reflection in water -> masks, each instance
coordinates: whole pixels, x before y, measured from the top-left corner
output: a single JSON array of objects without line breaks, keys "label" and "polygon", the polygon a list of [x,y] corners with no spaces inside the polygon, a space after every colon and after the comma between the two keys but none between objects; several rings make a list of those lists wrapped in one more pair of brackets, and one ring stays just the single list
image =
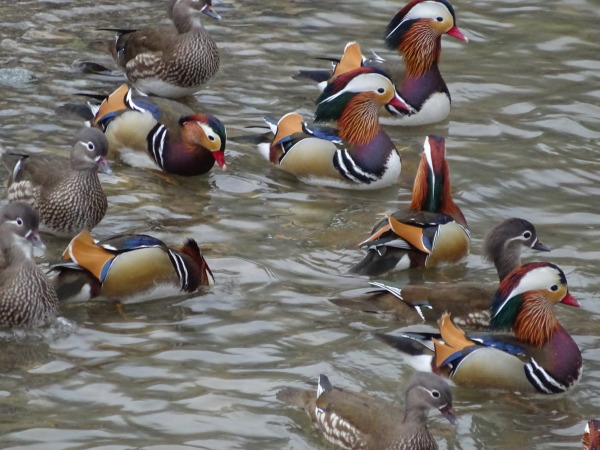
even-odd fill
[{"label": "reflection in water", "polygon": [[[440,68],[452,94],[453,106],[447,122],[415,128],[385,127],[402,154],[403,167],[399,185],[375,192],[349,192],[308,186],[266,164],[251,144],[227,142],[228,171],[169,181],[116,162],[113,176],[100,175],[109,197],[109,213],[93,233],[102,237],[122,232],[149,233],[172,245],[189,236],[198,239],[218,284],[198,293],[127,305],[120,312],[111,302],[65,305],[61,313],[77,325],[72,332],[39,342],[7,341],[0,346],[1,372],[2,448],[96,447],[295,448],[321,448],[327,444],[311,429],[304,413],[277,402],[275,392],[285,385],[304,387],[314,384],[319,372],[335,377],[337,385],[391,399],[412,373],[398,356],[368,334],[370,330],[391,331],[398,325],[390,318],[341,309],[328,300],[365,287],[367,279],[344,275],[364,254],[357,246],[377,220],[407,202],[426,133],[446,137],[455,200],[464,212],[472,232],[472,253],[463,263],[418,274],[391,272],[381,280],[394,283],[479,280],[494,283],[497,274],[480,256],[483,235],[500,220],[515,216],[532,221],[551,254],[524,254],[524,260],[550,260],[565,269],[572,295],[583,304],[580,310],[555,307],[560,320],[582,349],[585,369],[578,388],[563,398],[520,399],[517,395],[454,389],[458,428],[449,427],[441,416],[429,418],[442,448],[515,448],[578,447],[585,422],[597,416],[600,372],[598,245],[600,174],[597,163],[598,124],[598,42],[590,36],[597,6],[591,1],[552,0],[542,6],[535,2],[463,2],[454,4],[460,28],[470,40],[468,44],[444,37]],[[300,68],[325,67],[315,56],[337,57],[349,39],[399,65],[399,55],[384,48],[383,29],[401,4],[384,0],[370,1],[368,9],[346,0],[286,2],[248,0],[214,5],[224,21],[205,24],[222,52],[220,73],[194,99],[202,110],[217,115],[228,127],[228,137],[248,134],[246,127],[263,125],[261,117],[297,110],[310,118],[318,90],[290,76]],[[78,72],[72,62],[91,59],[109,65],[111,61],[86,49],[87,42],[107,35],[96,28],[138,27],[167,20],[163,1],[45,1],[1,2],[3,66],[30,69],[39,80],[2,89],[0,139],[4,147],[16,151],[67,154],[69,141],[81,124],[77,119],[53,114],[57,105],[80,100],[75,93],[111,93],[124,79],[116,72],[93,74]],[[46,263],[56,259],[67,242],[48,236]]]}]

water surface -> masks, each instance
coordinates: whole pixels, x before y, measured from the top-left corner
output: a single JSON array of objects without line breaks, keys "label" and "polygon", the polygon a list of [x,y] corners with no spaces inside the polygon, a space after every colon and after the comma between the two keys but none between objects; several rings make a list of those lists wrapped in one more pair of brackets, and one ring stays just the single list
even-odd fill
[{"label": "water surface", "polygon": [[[379,217],[407,202],[425,134],[446,136],[455,198],[468,219],[473,239],[472,254],[460,265],[426,272],[425,281],[495,280],[495,271],[479,257],[483,234],[499,221],[515,215],[532,221],[551,254],[526,254],[525,259],[557,262],[566,271],[571,291],[583,308],[556,307],[558,317],[583,350],[584,372],[579,386],[563,397],[523,399],[511,394],[454,389],[459,425],[455,430],[436,412],[429,420],[442,448],[478,449],[505,448],[578,448],[585,421],[600,416],[600,308],[599,304],[600,212],[600,168],[597,155],[600,138],[600,69],[596,2],[589,0],[454,2],[460,28],[470,39],[469,44],[444,36],[441,68],[453,96],[453,110],[445,123],[408,129],[387,128],[402,153],[404,167],[398,186],[376,192],[350,192],[306,186],[265,163],[251,144],[231,142],[227,147],[228,171],[168,183],[155,175],[114,162],[115,176],[103,176],[110,203],[108,215],[93,233],[99,237],[121,232],[149,232],[174,245],[190,235],[200,241],[218,284],[193,295],[155,299],[117,309],[109,302],[67,305],[60,313],[74,325],[47,337],[6,339],[0,343],[0,446],[13,449],[107,448],[297,449],[332,448],[310,425],[305,413],[278,402],[274,393],[285,385],[312,386],[319,373],[327,373],[334,384],[391,399],[413,371],[395,353],[371,337],[368,330],[393,331],[398,325],[388,318],[342,310],[328,300],[364,286],[368,279],[343,276],[364,254],[356,247]],[[324,65],[313,57],[340,55],[346,41],[355,40],[397,65],[400,57],[384,47],[381,37],[386,24],[405,2],[336,0],[320,1],[245,0],[214,4],[224,21],[203,21],[220,45],[222,65],[218,76],[196,98],[201,109],[221,117],[231,137],[248,133],[247,127],[261,125],[261,116],[298,110],[310,118],[317,88],[290,78],[297,69]],[[54,114],[55,106],[79,100],[77,92],[111,93],[123,80],[117,73],[85,74],[72,65],[78,60],[110,61],[87,50],[87,42],[108,35],[97,28],[135,28],[166,21],[164,1],[13,0],[0,3],[0,59],[3,67],[22,67],[35,73],[37,82],[0,87],[0,142],[11,151],[68,153],[67,144],[82,123],[73,118]],[[59,255],[67,242],[48,236],[46,263]],[[402,285],[410,280],[408,274],[390,273],[381,279]]]}]

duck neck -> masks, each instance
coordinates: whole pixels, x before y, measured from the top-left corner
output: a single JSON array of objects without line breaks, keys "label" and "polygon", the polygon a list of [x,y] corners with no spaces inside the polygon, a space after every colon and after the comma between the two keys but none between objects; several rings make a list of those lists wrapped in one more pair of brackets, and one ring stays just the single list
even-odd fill
[{"label": "duck neck", "polygon": [[347,104],[342,113],[338,121],[338,136],[352,144],[358,145],[365,144],[373,140],[379,132],[380,128],[378,113],[380,106],[376,104],[372,95],[368,93],[363,93],[354,96]]},{"label": "duck neck", "polygon": [[398,48],[403,57],[406,68],[406,78],[418,78],[423,76],[432,69],[439,73],[437,66],[439,60],[441,49],[441,37],[427,25],[423,23],[416,22],[411,29],[405,36]]},{"label": "duck neck", "polygon": [[555,332],[561,328],[559,323],[552,309],[552,304],[545,297],[543,292],[539,291],[530,291],[524,295],[524,300],[515,318],[513,326],[513,331],[519,340],[538,348],[549,342]]},{"label": "duck neck", "polygon": [[189,11],[184,8],[182,3],[180,8],[180,4],[178,3],[173,10],[172,20],[179,34],[184,34],[192,31],[203,30],[202,24],[200,18],[201,13],[195,10]]},{"label": "duck neck", "polygon": [[499,280],[502,281],[510,272],[521,264],[520,249],[517,245],[510,245],[514,243],[512,242],[505,246],[503,242],[499,242],[497,246],[491,249],[489,257],[493,262],[498,274]]}]

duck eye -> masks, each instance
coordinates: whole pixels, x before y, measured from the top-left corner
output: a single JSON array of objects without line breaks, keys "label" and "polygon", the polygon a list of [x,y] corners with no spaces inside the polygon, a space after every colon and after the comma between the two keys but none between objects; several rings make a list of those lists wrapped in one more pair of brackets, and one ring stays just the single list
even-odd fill
[{"label": "duck eye", "polygon": [[558,285],[552,285],[550,288],[551,291],[556,292],[558,289]]},{"label": "duck eye", "polygon": [[525,239],[529,239],[532,235],[531,232],[527,231],[525,232],[524,232],[523,236]]},{"label": "duck eye", "polygon": [[378,88],[377,92],[380,94],[381,94],[385,93],[385,89],[381,87],[382,88]]},{"label": "duck eye", "polygon": [[18,226],[22,226],[24,222],[23,221],[21,218],[17,218],[16,221],[15,221]]},{"label": "duck eye", "polygon": [[430,392],[432,393],[431,394],[433,398],[439,398],[440,396],[440,395],[439,391],[435,390],[434,390]]},{"label": "duck eye", "polygon": [[92,143],[91,141],[87,143],[87,149],[90,151],[94,151],[95,149],[95,145],[94,147],[93,141]]},{"label": "duck eye", "polygon": [[435,19],[439,22],[442,22],[443,21],[443,17],[439,16]]},{"label": "duck eye", "polygon": [[208,135],[208,139],[211,141],[215,141],[215,137],[212,135]]}]

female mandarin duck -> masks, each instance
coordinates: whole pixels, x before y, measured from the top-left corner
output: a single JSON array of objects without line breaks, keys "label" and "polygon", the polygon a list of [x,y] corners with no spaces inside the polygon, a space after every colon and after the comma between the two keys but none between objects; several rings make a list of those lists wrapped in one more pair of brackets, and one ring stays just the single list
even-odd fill
[{"label": "female mandarin duck", "polygon": [[101,221],[106,212],[108,203],[97,173],[99,169],[108,174],[112,173],[106,158],[108,151],[108,141],[101,131],[87,127],[80,130],[75,137],[71,151],[70,161],[53,155],[23,155],[6,152],[2,153],[2,161],[10,172],[8,195],[9,201],[23,201],[30,204],[39,212],[42,225],[49,231],[57,235],[72,236],[85,228],[93,228]]},{"label": "female mandarin duck", "polygon": [[214,284],[214,277],[195,241],[189,238],[181,248],[171,248],[158,239],[147,235],[120,235],[98,242],[94,240],[86,229],[72,240],[63,254],[62,258],[71,262],[55,265],[52,269],[58,273],[54,283],[60,299],[75,297],[80,299],[102,295],[111,298],[130,297],[145,293],[162,285],[175,287],[177,291],[192,292],[202,286]]},{"label": "female mandarin duck", "polygon": [[226,169],[225,148],[227,138],[225,126],[219,119],[211,115],[194,113],[189,107],[173,100],[146,96],[134,96],[133,89],[123,84],[96,108],[92,107],[93,119],[91,124],[104,130],[110,144],[110,152],[118,152],[124,162],[135,167],[141,167],[149,169],[161,169],[164,173],[186,176],[200,175],[208,172],[216,163],[224,170]]},{"label": "female mandarin duck", "polygon": [[259,144],[259,152],[272,163],[309,184],[351,189],[376,189],[386,187],[395,183],[400,173],[401,165],[400,157],[392,141],[379,124],[378,111],[382,106],[390,105],[399,110],[406,106],[398,96],[389,77],[378,69],[364,67],[348,72],[340,76],[326,88],[318,99],[314,122],[337,122],[337,129],[308,128],[299,114],[291,113],[284,116],[277,124],[266,121],[271,125],[274,135],[271,144]]},{"label": "female mandarin duck", "polygon": [[320,375],[317,392],[288,387],[276,393],[278,399],[302,408],[307,412],[313,423],[329,441],[347,449],[412,450],[433,450],[439,447],[427,427],[427,417],[430,409],[437,409],[455,426],[457,422],[452,406],[452,393],[447,383],[440,377],[431,373],[420,372],[413,375],[406,386],[405,395],[405,408],[402,412],[396,404],[374,398],[362,393],[348,391],[333,387],[325,375]]},{"label": "female mandarin duck", "polygon": [[586,424],[582,438],[582,450],[600,450],[600,420],[590,420]]},{"label": "female mandarin duck", "polygon": [[[435,123],[446,119],[450,111],[451,97],[447,86],[443,79],[438,66],[441,50],[441,35],[447,34],[468,43],[468,40],[456,25],[456,16],[452,6],[447,0],[413,0],[400,10],[386,28],[385,44],[391,49],[395,49],[402,55],[405,66],[405,75],[396,85],[399,94],[411,108],[397,111],[389,122],[397,125],[414,126]],[[351,42],[346,47],[343,56],[335,67],[333,74],[326,71],[301,71],[300,76],[320,81],[320,88],[326,85],[326,80],[331,81],[344,72],[365,65],[380,65],[381,59],[369,61],[362,54],[357,43]]]},{"label": "female mandarin duck", "polygon": [[[455,323],[471,327],[488,327],[490,318],[489,309],[498,285],[467,281],[455,283],[446,282],[417,285],[406,285],[401,289],[378,282],[371,282],[370,284],[381,289],[371,291],[368,295],[356,298],[342,298],[331,301],[340,306],[362,311],[392,314],[396,320],[406,323],[417,323],[423,320],[436,321],[445,310],[452,313]],[[521,264],[521,249],[526,248],[546,252],[551,250],[538,239],[535,227],[529,221],[518,218],[510,218],[493,227],[485,237],[483,248],[483,257],[494,263],[500,281]]]},{"label": "female mandarin duck", "polygon": [[559,302],[570,306],[579,306],[578,302],[569,294],[565,275],[559,267],[550,263],[529,263],[520,266],[511,272],[500,284],[492,304],[490,329],[494,331],[512,329],[513,335],[493,334],[479,334],[467,335],[453,324],[446,312],[440,320],[440,336],[423,333],[406,333],[399,337],[380,335],[381,339],[401,350],[412,355],[421,355],[432,350],[431,370],[451,378],[456,384],[484,388],[495,388],[528,393],[554,394],[564,392],[573,387],[580,378],[582,366],[581,352],[573,339],[560,324],[552,309],[553,305]]},{"label": "female mandarin duck", "polygon": [[33,327],[49,325],[58,315],[58,300],[56,292],[49,281],[33,260],[33,247],[45,248],[38,231],[39,215],[32,207],[25,203],[19,202],[6,204],[0,211],[0,327],[4,328],[17,327]]},{"label": "female mandarin duck", "polygon": [[159,27],[136,30],[118,30],[117,40],[92,42],[91,47],[110,53],[119,68],[133,85],[146,94],[172,98],[178,98],[193,94],[199,90],[217,73],[219,66],[219,52],[213,39],[201,24],[200,18],[202,14],[220,21],[220,16],[212,9],[212,0],[170,0],[169,11],[175,27]]},{"label": "female mandarin duck", "polygon": [[394,268],[403,269],[419,267],[433,267],[444,262],[454,263],[458,261],[468,254],[470,246],[470,239],[466,221],[460,209],[455,203],[451,196],[449,169],[445,156],[445,139],[435,136],[429,136],[425,139],[423,155],[415,179],[413,187],[412,201],[408,209],[395,212],[378,223],[373,229],[369,238],[359,245],[367,248],[367,254],[364,259],[352,268],[351,272],[368,275],[379,275]]}]

